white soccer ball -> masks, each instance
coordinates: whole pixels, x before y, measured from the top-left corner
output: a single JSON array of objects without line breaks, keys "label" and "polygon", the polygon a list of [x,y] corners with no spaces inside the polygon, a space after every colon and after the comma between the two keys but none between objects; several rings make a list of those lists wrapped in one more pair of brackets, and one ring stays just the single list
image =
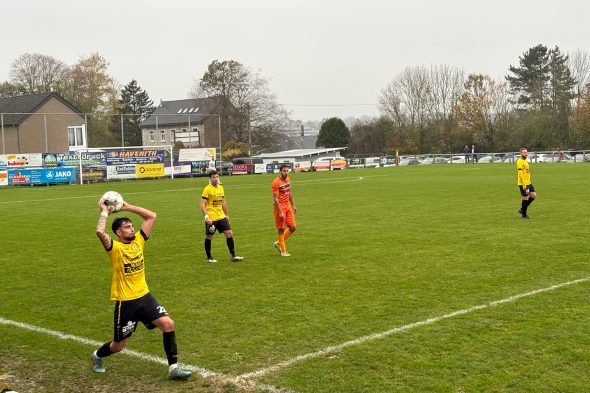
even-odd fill
[{"label": "white soccer ball", "polygon": [[122,208],[124,201],[122,195],[115,191],[107,191],[101,198],[101,203],[106,205],[109,212],[111,213],[118,212]]}]

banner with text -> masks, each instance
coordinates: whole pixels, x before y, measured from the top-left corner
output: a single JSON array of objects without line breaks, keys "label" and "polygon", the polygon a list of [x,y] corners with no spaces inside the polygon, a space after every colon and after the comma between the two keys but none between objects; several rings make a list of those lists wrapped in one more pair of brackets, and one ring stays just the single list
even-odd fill
[{"label": "banner with text", "polygon": [[137,178],[150,177],[162,177],[165,175],[164,168],[164,163],[158,164],[142,164],[136,165],[136,174],[135,172]]},{"label": "banner with text", "polygon": [[83,166],[100,165],[106,165],[106,152],[73,152],[57,153],[43,153],[43,163],[45,167],[56,167],[75,166],[79,166],[81,161]]},{"label": "banner with text", "polygon": [[135,178],[136,174],[135,165],[114,165],[112,166],[107,166],[107,179],[131,179]]},{"label": "banner with text", "polygon": [[140,164],[164,163],[164,150],[118,150],[116,151],[111,151],[107,153],[106,164],[110,166],[113,165]]},{"label": "banner with text", "polygon": [[50,168],[28,169],[21,168],[17,169],[8,169],[8,184],[13,185],[18,185],[20,184],[25,185],[44,184],[65,183],[76,182],[77,168],[73,167],[67,167],[63,168]]}]

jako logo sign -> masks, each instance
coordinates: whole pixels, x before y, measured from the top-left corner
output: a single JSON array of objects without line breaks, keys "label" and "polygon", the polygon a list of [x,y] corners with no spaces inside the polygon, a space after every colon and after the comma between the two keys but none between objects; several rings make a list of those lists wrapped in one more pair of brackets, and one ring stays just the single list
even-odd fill
[{"label": "jako logo sign", "polygon": [[[72,176],[72,172],[70,171],[56,171],[55,173],[55,177],[57,178],[68,177],[68,178]],[[49,172],[48,175],[49,177]]]}]

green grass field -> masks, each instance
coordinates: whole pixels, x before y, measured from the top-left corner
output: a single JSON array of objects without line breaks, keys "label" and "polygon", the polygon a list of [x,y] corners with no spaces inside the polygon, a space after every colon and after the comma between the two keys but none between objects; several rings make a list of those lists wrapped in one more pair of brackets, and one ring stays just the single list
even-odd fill
[{"label": "green grass field", "polygon": [[[281,258],[271,244],[277,239],[272,215],[271,175],[223,177],[237,252],[247,257],[243,263],[230,263],[224,239],[218,233],[213,240],[213,254],[220,263],[205,264],[203,222],[198,205],[205,178],[122,182],[102,184],[0,189],[1,238],[0,321],[0,372],[15,375],[19,392],[343,392],[587,392],[590,366],[590,274],[588,233],[590,164],[531,164],[533,180],[539,198],[528,210],[532,220],[522,220],[517,212],[520,206],[514,165],[502,164],[383,168],[335,172],[292,174],[298,229],[287,243],[291,258]],[[130,202],[158,212],[158,221],[145,250],[148,286],[176,322],[180,361],[194,370],[206,369],[218,375],[204,378],[198,374],[185,383],[167,381],[160,333],[140,326],[127,346],[140,356],[118,354],[106,359],[107,374],[93,375],[89,358],[95,343],[108,341],[112,334],[112,303],[109,299],[110,267],[95,233],[100,195],[111,188],[118,191]]]}]

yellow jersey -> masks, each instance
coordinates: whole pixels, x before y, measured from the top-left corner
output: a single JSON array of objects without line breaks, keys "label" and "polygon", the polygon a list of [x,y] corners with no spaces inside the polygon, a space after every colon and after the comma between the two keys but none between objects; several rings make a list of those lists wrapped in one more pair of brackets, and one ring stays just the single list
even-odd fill
[{"label": "yellow jersey", "polygon": [[517,160],[516,164],[517,170],[517,185],[522,186],[526,186],[531,184],[531,177],[530,173],[529,164],[526,159],[523,159],[522,157]]},{"label": "yellow jersey", "polygon": [[206,205],[206,209],[207,213],[212,221],[217,221],[225,218],[225,214],[223,210],[224,192],[223,186],[219,184],[216,187],[210,184],[203,189],[202,195],[202,199],[207,199]]},{"label": "yellow jersey", "polygon": [[113,239],[111,249],[106,251],[111,265],[112,273],[111,300],[123,301],[132,300],[142,297],[149,292],[145,277],[143,248],[147,237],[141,230],[130,244],[123,243]]}]

